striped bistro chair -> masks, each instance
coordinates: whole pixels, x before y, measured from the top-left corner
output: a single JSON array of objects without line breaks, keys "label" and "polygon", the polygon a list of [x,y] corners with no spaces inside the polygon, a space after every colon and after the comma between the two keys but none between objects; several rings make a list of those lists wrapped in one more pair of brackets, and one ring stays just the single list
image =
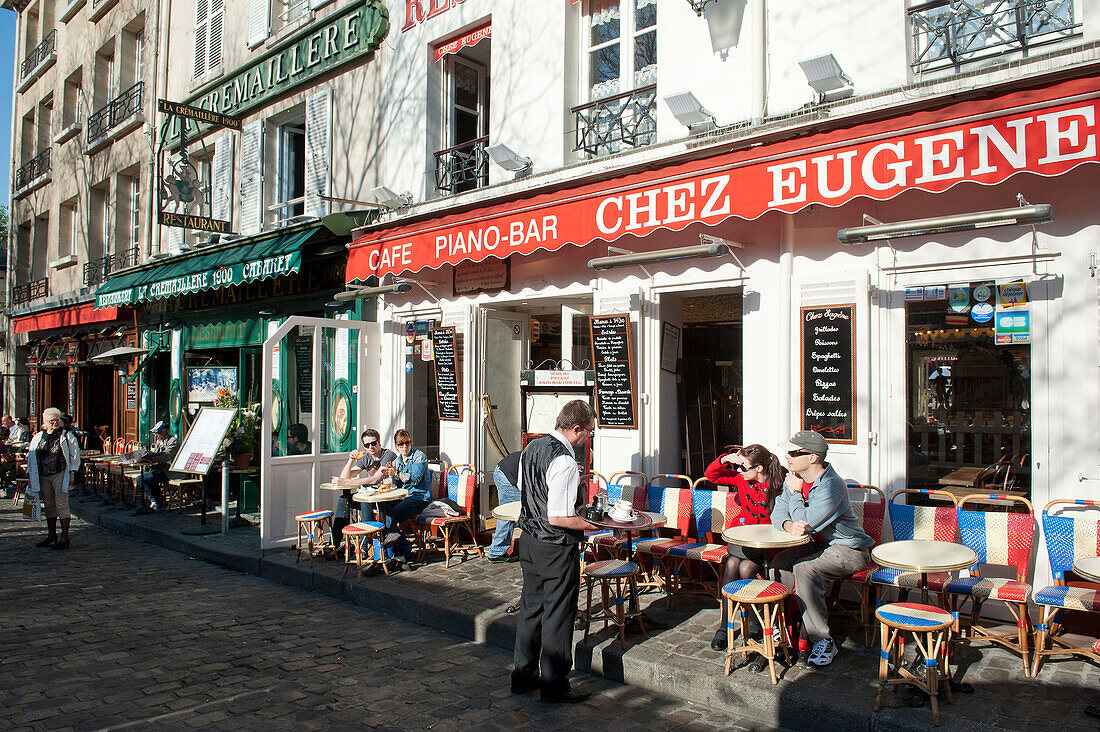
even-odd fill
[{"label": "striped bistro chair", "polygon": [[[304,536],[307,543],[309,558],[309,565],[312,569],[315,548],[323,553],[327,549],[333,549],[331,531],[334,512],[330,510],[315,510],[296,515],[297,530],[296,563],[300,561],[301,552]],[[326,543],[325,539],[326,533],[329,538]]]},{"label": "striped bistro chair", "polygon": [[[417,549],[418,561],[422,561],[424,555],[438,534],[438,530],[433,527],[426,521],[422,521],[418,517],[406,523],[411,533],[413,541]],[[431,461],[427,461],[427,469],[431,477],[429,483],[429,493],[434,499],[448,497],[444,486],[444,477],[447,472],[448,466],[446,462],[441,460]],[[364,506],[364,516],[367,510]],[[381,514],[375,514],[376,519]]]},{"label": "striped bistro chair", "polygon": [[[926,489],[907,489],[896,492],[891,498],[888,507],[893,540],[933,540],[954,542],[957,534],[957,500],[952,494],[942,491]],[[878,593],[874,585],[899,588],[904,594],[913,589],[921,589],[922,574],[918,572],[906,572],[901,570],[882,568],[872,572],[869,579],[869,600],[881,604],[876,597]],[[899,503],[899,498],[906,495],[921,495],[950,502],[950,506],[916,506]],[[936,592],[941,591],[945,582],[950,578],[950,573],[927,573],[927,589]]]},{"label": "striped bistro chair", "polygon": [[[474,502],[476,495],[476,470],[471,464],[459,464],[447,468],[444,474],[441,495],[459,505],[463,512],[462,516],[448,517],[418,517],[417,522],[429,525],[436,544],[441,537],[443,544],[442,549],[445,560],[445,567],[449,568],[450,559],[453,554],[461,552],[464,558],[471,553],[476,553],[479,558],[484,556],[477,541],[473,520]],[[458,544],[459,530],[465,530],[471,540],[469,544]]]},{"label": "striped bistro chair", "polygon": [[[728,583],[722,589],[724,600],[728,605],[726,676],[732,672],[735,654],[758,653],[767,659],[773,685],[779,683],[775,667],[775,643],[772,628],[786,628],[784,607],[789,594],[788,588],[780,583],[762,579],[747,579]],[[762,629],[762,641],[751,639],[749,631],[749,618],[746,609],[750,607]],[[779,645],[788,664],[790,660],[788,644],[781,638]],[[736,632],[740,629],[741,646],[734,646]]]},{"label": "striped bistro chair", "polygon": [[381,522],[373,521],[368,521],[345,525],[342,530],[345,552],[345,564],[343,577],[346,577],[349,568],[353,563],[357,567],[357,581],[361,581],[364,571],[379,563],[388,576],[385,552],[382,543],[382,536],[385,525]]},{"label": "striped bistro chair", "polygon": [[[1042,514],[1045,543],[1055,585],[1034,592],[1034,601],[1039,607],[1040,615],[1035,645],[1033,673],[1037,677],[1043,656],[1068,654],[1085,656],[1094,660],[1100,660],[1100,641],[1086,646],[1074,646],[1061,637],[1062,629],[1061,617],[1064,611],[1100,613],[1100,592],[1095,584],[1069,586],[1067,580],[1076,559],[1100,555],[1100,513],[1095,509],[1100,508],[1100,501],[1057,499],[1046,504]],[[1089,509],[1066,511],[1073,506],[1094,507]],[[1047,648],[1048,638],[1052,647]]]},{"label": "striped bistro chair", "polygon": [[[644,474],[636,471],[621,471],[613,474],[606,484],[606,494],[609,507],[619,500],[629,500],[635,509],[641,511],[646,510],[646,486],[649,479]],[[597,558],[599,549],[604,549],[610,556],[615,557],[624,541],[621,537],[615,537],[613,531],[604,529],[585,533],[586,540],[593,548],[593,556]]]},{"label": "striped bistro chair", "polygon": [[727,553],[727,546],[721,537],[722,532],[732,524],[733,519],[739,512],[735,493],[698,487],[707,481],[702,477],[694,482],[691,493],[692,499],[693,520],[685,540],[669,548],[662,561],[666,568],[666,594],[670,610],[676,595],[689,593],[706,595],[721,601],[722,569]]},{"label": "striped bistro chair", "polygon": [[[941,680],[949,681],[949,635],[954,623],[954,616],[945,610],[933,606],[914,603],[893,603],[876,609],[876,618],[881,627],[881,642],[879,676],[879,685],[874,708],[876,712],[880,710],[886,688],[891,685],[910,684],[928,694],[931,701],[933,725],[940,726],[938,698]],[[903,632],[910,632],[918,649],[925,660],[925,674],[922,678],[910,672],[903,661],[904,647]],[[948,701],[953,703],[950,684],[942,683]]]},{"label": "striped bistro chair", "polygon": [[[603,536],[613,534],[608,530],[591,530],[584,532],[584,540],[581,545],[581,556],[582,570],[587,561],[596,561],[598,549],[598,539]],[[585,488],[585,499],[587,504],[593,504],[601,488],[607,493],[609,486],[607,479],[598,472],[592,471],[581,478]]]},{"label": "striped bistro chair", "polygon": [[[666,563],[661,561],[671,549],[684,543],[688,534],[692,517],[692,481],[688,476],[673,474],[662,474],[653,477],[646,488],[646,511],[662,514],[666,519],[665,527],[652,536],[635,538],[634,543],[635,555],[646,576],[641,584],[645,588],[667,589],[669,566],[681,564],[676,561]],[[675,487],[656,485],[657,481],[680,484]],[[671,601],[671,597],[666,594],[666,600]],[[644,562],[649,558],[649,566]]]},{"label": "striped bistro chair", "polygon": [[[585,624],[584,641],[588,640],[591,625],[593,621],[603,620],[605,629],[609,624],[617,625],[621,646],[626,648],[625,629],[628,620],[634,619],[641,625],[642,618],[637,599],[637,579],[641,568],[635,562],[613,559],[590,563],[585,566],[583,573],[586,590],[586,608],[582,617]],[[593,585],[598,582],[601,589],[601,606],[594,614],[592,608],[592,593]]]},{"label": "striped bistro chair", "polygon": [[[865,646],[870,647],[872,640],[872,624],[871,603],[869,582],[872,575],[879,568],[873,563],[869,563],[865,567],[842,580],[833,583],[830,606],[833,611],[859,621],[865,631]],[[851,507],[864,532],[873,539],[876,545],[880,542],[885,522],[886,500],[882,491],[874,485],[849,484],[849,491],[864,491],[868,500],[859,501],[851,500]],[[858,595],[860,604],[857,612],[850,609],[839,600],[841,590],[845,583],[849,584]]]},{"label": "striped bistro chair", "polygon": [[[1032,587],[1026,581],[1031,569],[1030,559],[1036,530],[1033,505],[1021,496],[994,495],[968,495],[960,502],[958,516],[961,541],[977,553],[977,569],[971,569],[970,576],[949,580],[943,589],[945,605],[958,620],[959,609],[969,597],[972,603],[969,636],[971,640],[985,640],[1000,645],[1021,655],[1026,676],[1030,676],[1029,637],[1032,631],[1028,608]],[[1018,630],[1014,633],[995,633],[980,625],[981,606],[988,600],[1004,602],[1016,620]],[[991,499],[1020,505],[1027,508],[1027,513],[1010,513],[966,507],[980,500],[987,501]],[[1008,579],[979,576],[982,565],[1009,567],[1015,569],[1016,579]]]}]

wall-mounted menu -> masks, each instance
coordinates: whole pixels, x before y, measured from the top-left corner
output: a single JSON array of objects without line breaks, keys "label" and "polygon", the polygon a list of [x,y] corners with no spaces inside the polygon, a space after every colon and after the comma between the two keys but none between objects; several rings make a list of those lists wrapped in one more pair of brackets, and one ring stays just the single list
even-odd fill
[{"label": "wall-mounted menu", "polygon": [[294,348],[297,392],[300,412],[307,413],[312,413],[312,367],[313,345],[312,335],[300,335],[295,338]]},{"label": "wall-mounted menu", "polygon": [[432,329],[431,335],[434,357],[438,419],[445,421],[462,421],[462,405],[460,397],[460,378],[457,367],[456,346],[456,332],[453,326]]},{"label": "wall-mounted menu", "polygon": [[601,428],[615,428],[632,429],[637,427],[636,398],[630,319],[629,314],[613,314],[589,317],[592,354],[596,379],[596,407],[598,423]]},{"label": "wall-mounted menu", "polygon": [[854,444],[856,440],[853,320],[854,305],[801,308],[802,386],[802,410],[801,429],[813,430],[822,434],[828,442]]}]

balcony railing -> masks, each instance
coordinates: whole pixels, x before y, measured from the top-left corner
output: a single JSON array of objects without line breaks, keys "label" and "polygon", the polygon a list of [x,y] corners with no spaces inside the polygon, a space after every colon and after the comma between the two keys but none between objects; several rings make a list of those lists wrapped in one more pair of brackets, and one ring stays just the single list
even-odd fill
[{"label": "balcony railing", "polygon": [[54,30],[47,34],[40,44],[22,61],[20,73],[20,80],[24,79],[33,71],[38,67],[40,63],[56,50],[57,31]]},{"label": "balcony railing", "polygon": [[1057,42],[1078,34],[1082,25],[1074,21],[1074,0],[936,0],[911,7],[908,11],[913,53],[912,68],[919,72],[954,66],[957,71],[964,64],[1013,52],[1021,52],[1025,57],[1030,50],[1042,45]]},{"label": "balcony railing", "polygon": [[436,152],[436,186],[438,190],[454,193],[475,189],[488,185],[488,157],[485,149],[490,138],[486,136]]},{"label": "balcony railing", "polygon": [[48,279],[45,278],[22,285],[12,287],[12,304],[16,305],[38,299],[48,296]]},{"label": "balcony railing", "polygon": [[85,286],[92,286],[97,285],[105,281],[111,273],[137,264],[137,246],[90,262],[84,265],[83,277]]},{"label": "balcony railing", "polygon": [[574,149],[592,156],[604,155],[620,151],[624,147],[638,147],[650,144],[655,137],[656,129],[655,111],[656,105],[656,85],[650,85],[571,108],[576,124],[576,141]]},{"label": "balcony railing", "polygon": [[47,148],[16,170],[15,181],[15,190],[17,193],[28,187],[34,181],[51,171],[51,148]]},{"label": "balcony railing", "polygon": [[143,82],[139,81],[124,92],[113,99],[100,109],[88,117],[87,125],[87,147],[91,148],[106,138],[112,130],[141,112],[143,96]]}]

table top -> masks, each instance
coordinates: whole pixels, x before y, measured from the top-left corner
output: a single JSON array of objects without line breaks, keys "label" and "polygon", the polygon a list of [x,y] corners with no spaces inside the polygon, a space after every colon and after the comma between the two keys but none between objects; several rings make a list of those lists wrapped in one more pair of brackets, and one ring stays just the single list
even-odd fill
[{"label": "table top", "polygon": [[872,561],[884,567],[905,571],[928,572],[949,572],[968,568],[977,563],[977,554],[967,546],[952,542],[929,540],[904,540],[888,542],[871,549]]},{"label": "table top", "polygon": [[978,467],[961,467],[939,478],[939,483],[944,485],[968,487],[972,487],[975,480],[984,468]]},{"label": "table top", "polygon": [[514,501],[498,505],[492,511],[492,515],[499,520],[510,521],[514,522],[518,520],[521,508],[521,501]]},{"label": "table top", "polygon": [[1085,579],[1096,582],[1100,582],[1100,557],[1082,557],[1075,560],[1073,566],[1073,572]]},{"label": "table top", "polygon": [[776,528],[770,524],[749,524],[735,526],[725,529],[722,535],[725,541],[744,547],[755,548],[784,548],[802,545],[808,543],[811,539],[810,535],[795,536],[785,531]]},{"label": "table top", "polygon": [[379,492],[375,491],[370,493],[360,492],[355,493],[352,497],[353,500],[362,503],[378,503],[399,500],[408,496],[408,491],[405,489],[394,489],[384,492]]},{"label": "table top", "polygon": [[650,518],[652,522],[648,529],[658,529],[664,527],[667,523],[667,517],[660,513],[644,511],[640,511],[639,513]]},{"label": "table top", "polygon": [[642,512],[638,511],[634,520],[625,522],[612,519],[608,516],[599,521],[588,519],[580,511],[578,514],[581,518],[585,518],[592,524],[599,527],[616,530],[633,531],[648,529],[653,528],[654,520],[649,512]]},{"label": "table top", "polygon": [[321,490],[338,491],[352,491],[361,488],[361,486],[337,486],[330,482],[320,483],[319,487]]}]

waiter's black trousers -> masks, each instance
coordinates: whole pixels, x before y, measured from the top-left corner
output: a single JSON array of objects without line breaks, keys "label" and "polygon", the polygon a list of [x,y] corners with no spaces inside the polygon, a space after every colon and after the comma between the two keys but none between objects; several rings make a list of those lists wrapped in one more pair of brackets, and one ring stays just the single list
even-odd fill
[{"label": "waiter's black trousers", "polygon": [[541,688],[555,692],[568,690],[568,675],[572,667],[573,634],[579,590],[579,553],[577,543],[565,545],[543,542],[522,533],[517,542],[523,578],[523,585],[514,656],[516,673],[533,678],[539,675]]}]

